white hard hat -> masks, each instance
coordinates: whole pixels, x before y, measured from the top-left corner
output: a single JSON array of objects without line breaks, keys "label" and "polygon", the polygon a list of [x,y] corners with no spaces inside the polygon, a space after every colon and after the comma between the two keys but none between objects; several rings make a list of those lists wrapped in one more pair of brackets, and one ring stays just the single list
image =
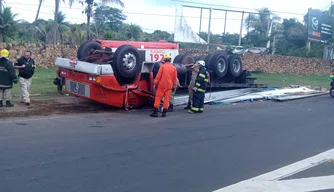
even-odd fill
[{"label": "white hard hat", "polygon": [[205,66],[205,62],[202,60],[200,60],[196,62],[196,65],[203,66]]}]

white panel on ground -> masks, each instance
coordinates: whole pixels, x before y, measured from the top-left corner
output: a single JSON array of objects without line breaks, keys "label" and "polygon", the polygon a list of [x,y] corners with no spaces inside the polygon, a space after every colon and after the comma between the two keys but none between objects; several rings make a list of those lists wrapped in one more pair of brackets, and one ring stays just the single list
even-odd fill
[{"label": "white panel on ground", "polygon": [[317,155],[300,161],[273,171],[232,185],[219,189],[213,192],[265,192],[269,191],[274,192],[302,192],[324,190],[334,189],[334,175],[321,176],[317,177],[311,177],[295,179],[281,180],[282,179],[306,170],[321,164],[322,163],[332,161],[334,158],[334,149],[332,149]]},{"label": "white panel on ground", "polygon": [[197,33],[193,32],[192,28],[188,25],[184,17],[183,16],[183,8],[181,5],[177,5],[176,8],[176,13],[174,29],[174,41],[177,42],[192,43],[207,44],[207,42],[200,37]]},{"label": "white panel on ground", "polygon": [[[236,97],[243,95],[249,94],[255,90],[254,88],[246,88],[244,89],[232,90],[228,91],[224,91],[208,93],[205,94],[205,103],[231,98]],[[187,95],[183,95],[185,96],[176,96],[174,99],[174,105],[176,106],[180,105],[184,105],[188,103],[188,100],[189,96]]]},{"label": "white panel on ground", "polygon": [[319,96],[327,93],[310,89],[305,87],[301,87],[299,88],[295,88],[279,89],[268,91],[258,92],[236,97],[226,99],[216,100],[217,101],[222,104],[227,104],[246,101],[264,100],[268,99],[269,100],[279,101],[283,101],[299,99],[317,96]]}]

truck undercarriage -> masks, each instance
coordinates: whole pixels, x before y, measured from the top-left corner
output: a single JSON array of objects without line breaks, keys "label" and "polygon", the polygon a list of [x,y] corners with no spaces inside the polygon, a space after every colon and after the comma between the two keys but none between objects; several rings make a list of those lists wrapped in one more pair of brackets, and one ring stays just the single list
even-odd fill
[{"label": "truck undercarriage", "polygon": [[53,83],[59,86],[65,85],[66,90],[69,94],[117,107],[133,108],[139,106],[149,104],[154,100],[153,83],[155,77],[162,63],[164,53],[172,54],[172,61],[177,70],[181,87],[178,89],[186,88],[190,82],[191,76],[191,66],[198,60],[204,60],[210,73],[211,88],[238,88],[253,87],[257,85],[254,82],[255,78],[250,78],[250,73],[242,68],[242,61],[239,55],[232,54],[227,56],[221,53],[211,54],[193,57],[191,54],[178,54],[178,45],[162,41],[156,42],[138,42],[116,41],[94,40],[82,43],[77,52],[77,59],[57,58],[55,64],[58,68],[58,76]]}]

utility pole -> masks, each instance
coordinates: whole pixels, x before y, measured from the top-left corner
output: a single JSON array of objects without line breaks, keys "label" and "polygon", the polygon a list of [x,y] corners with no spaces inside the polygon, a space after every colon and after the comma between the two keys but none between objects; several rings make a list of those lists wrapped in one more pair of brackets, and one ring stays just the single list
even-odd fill
[{"label": "utility pole", "polygon": [[243,26],[244,14],[244,10],[242,13],[241,25],[240,28],[240,32],[239,37],[238,46],[241,46],[242,30]]},{"label": "utility pole", "polygon": [[226,29],[227,15],[227,11],[225,11],[225,15],[224,28],[224,34],[226,34]]},{"label": "utility pole", "polygon": [[200,16],[200,20],[199,31],[199,35],[201,33],[202,19],[202,13],[203,9],[201,8]]},{"label": "utility pole", "polygon": [[208,31],[208,35],[207,44],[208,42],[207,48],[207,52],[209,52],[210,46],[210,40],[211,26],[211,22],[212,8],[210,8],[209,19]]}]

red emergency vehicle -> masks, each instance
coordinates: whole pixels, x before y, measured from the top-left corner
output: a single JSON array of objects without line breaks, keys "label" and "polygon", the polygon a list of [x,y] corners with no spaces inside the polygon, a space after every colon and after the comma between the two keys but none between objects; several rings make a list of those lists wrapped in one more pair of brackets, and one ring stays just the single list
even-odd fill
[{"label": "red emergency vehicle", "polygon": [[56,58],[55,64],[58,68],[58,77],[54,80],[54,84],[58,85],[64,85],[66,90],[69,94],[91,100],[108,105],[118,107],[133,108],[139,106],[148,104],[153,101],[154,97],[153,88],[153,81],[164,58],[164,54],[171,54],[173,64],[176,66],[181,87],[187,87],[190,81],[191,75],[191,66],[198,60],[205,60],[206,66],[210,72],[211,82],[211,86],[216,87],[231,87],[233,85],[239,87],[249,87],[253,85],[254,78],[248,78],[247,71],[242,69],[242,62],[239,55],[225,55],[221,53],[211,54],[195,57],[189,54],[179,54],[178,44],[163,41],[153,42],[123,41],[101,40],[84,41],[79,48],[77,54],[77,58]]}]

